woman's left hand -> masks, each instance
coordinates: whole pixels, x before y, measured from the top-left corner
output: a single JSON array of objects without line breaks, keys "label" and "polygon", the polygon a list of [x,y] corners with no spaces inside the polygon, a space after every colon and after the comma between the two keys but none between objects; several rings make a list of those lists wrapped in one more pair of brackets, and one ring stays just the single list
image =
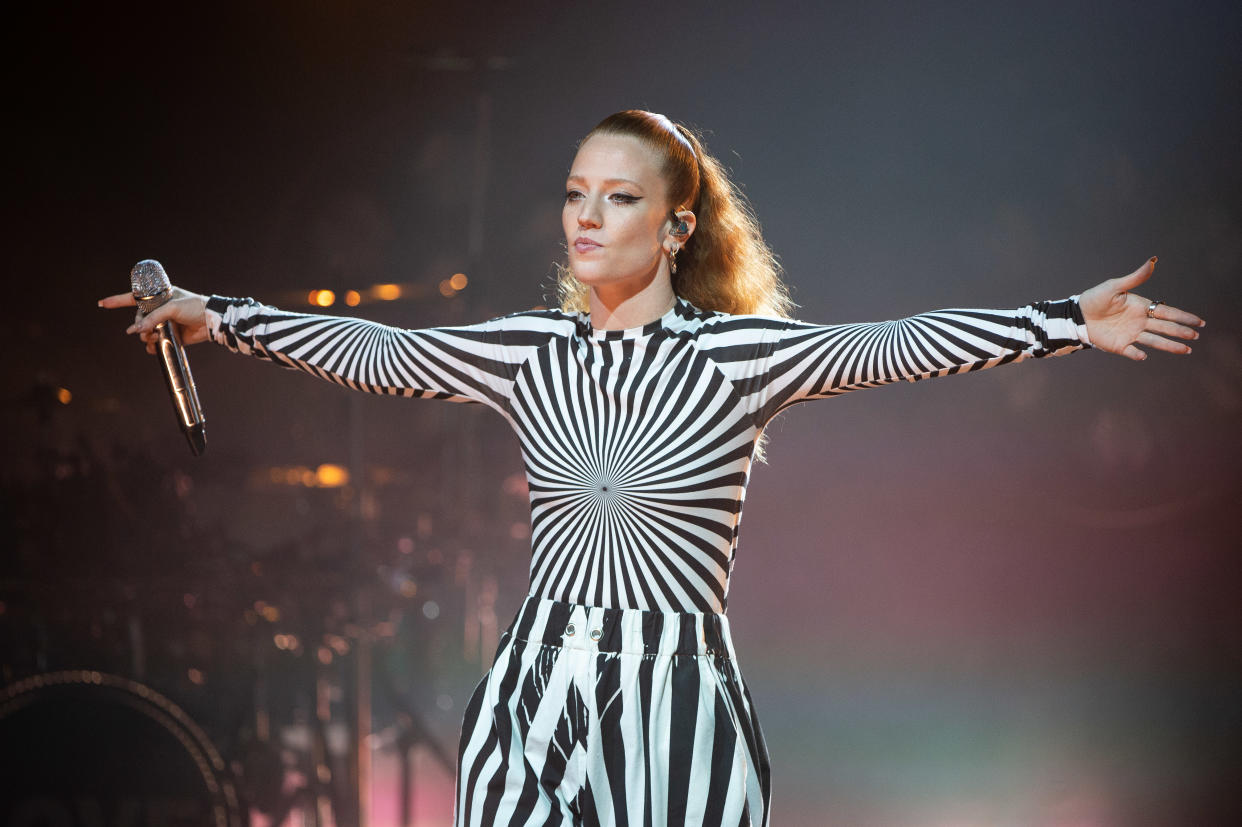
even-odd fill
[{"label": "woman's left hand", "polygon": [[1129,275],[1108,280],[1080,294],[1079,303],[1085,319],[1089,338],[1093,347],[1138,361],[1146,359],[1148,355],[1137,346],[1141,345],[1174,353],[1189,354],[1190,346],[1172,339],[1194,340],[1200,338],[1197,329],[1205,325],[1204,321],[1193,314],[1159,302],[1153,306],[1153,301],[1128,292],[1151,278],[1157,260],[1154,256]]}]

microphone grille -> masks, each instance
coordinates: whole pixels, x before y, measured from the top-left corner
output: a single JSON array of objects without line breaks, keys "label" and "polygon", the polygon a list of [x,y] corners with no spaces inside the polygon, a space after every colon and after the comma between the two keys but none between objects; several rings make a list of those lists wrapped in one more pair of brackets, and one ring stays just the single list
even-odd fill
[{"label": "microphone grille", "polygon": [[142,260],[131,269],[131,281],[132,291],[142,313],[146,315],[171,299],[171,283],[162,265],[157,260]]}]

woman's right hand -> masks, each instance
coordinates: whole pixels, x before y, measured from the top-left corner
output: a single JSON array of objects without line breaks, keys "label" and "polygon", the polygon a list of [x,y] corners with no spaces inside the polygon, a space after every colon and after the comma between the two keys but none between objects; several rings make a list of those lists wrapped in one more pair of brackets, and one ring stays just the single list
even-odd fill
[{"label": "woman's right hand", "polygon": [[[175,324],[183,346],[208,340],[208,331],[205,311],[206,297],[173,286],[172,298],[145,316],[139,310],[133,324],[126,330],[126,334],[136,334],[145,344],[148,353],[154,354],[158,337],[154,329],[162,322],[170,320]],[[137,303],[131,292],[109,296],[98,301],[98,307],[109,308],[134,307]]]}]

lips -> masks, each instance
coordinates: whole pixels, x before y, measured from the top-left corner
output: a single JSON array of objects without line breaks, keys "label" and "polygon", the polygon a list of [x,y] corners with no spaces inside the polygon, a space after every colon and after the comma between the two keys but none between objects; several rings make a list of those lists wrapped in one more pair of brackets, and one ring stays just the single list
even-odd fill
[{"label": "lips", "polygon": [[588,253],[594,250],[602,248],[602,245],[589,238],[584,237],[580,237],[575,240],[573,245],[576,252],[580,254]]}]

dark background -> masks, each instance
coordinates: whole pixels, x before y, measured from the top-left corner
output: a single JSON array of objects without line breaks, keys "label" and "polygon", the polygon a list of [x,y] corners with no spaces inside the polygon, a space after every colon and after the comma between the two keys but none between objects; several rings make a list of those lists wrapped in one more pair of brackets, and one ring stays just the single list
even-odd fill
[{"label": "dark background", "polygon": [[[527,557],[519,453],[503,422],[482,407],[364,397],[205,345],[190,352],[209,424],[209,453],[193,460],[175,429],[155,363],[122,334],[130,314],[96,309],[99,296],[124,291],[134,261],[158,257],[178,285],[305,310],[308,290],[407,284],[406,299],[331,309],[410,327],[472,321],[545,303],[560,239],[561,184],[578,139],[610,111],[643,106],[698,127],[750,196],[807,321],[886,319],[944,306],[1013,306],[1074,293],[1161,256],[1149,295],[1201,313],[1209,323],[1190,358],[1156,354],[1141,364],[1095,352],[797,407],[769,428],[769,463],[754,470],[729,613],[774,760],[776,825],[1204,825],[1236,823],[1242,768],[1242,616],[1237,573],[1242,407],[1242,130],[1242,15],[1236,3],[667,3],[273,3],[39,9],[34,23],[6,26],[8,291],[4,320],[4,555],[0,612],[4,680],[82,665],[141,678],[187,708],[256,791],[263,760],[308,768],[300,732],[314,716],[316,686],[331,689],[325,738],[344,767],[360,640],[374,640],[373,824],[396,823],[396,752],[420,722],[452,754],[462,707],[488,659],[494,616],[503,627],[524,594]],[[447,821],[452,779],[419,747],[416,815],[430,824]],[[285,484],[288,469],[348,466],[352,484],[336,490]],[[461,271],[468,288],[445,299],[436,284]],[[295,652],[276,649],[277,634],[297,635]],[[272,717],[267,740],[255,716],[260,706]]]}]

